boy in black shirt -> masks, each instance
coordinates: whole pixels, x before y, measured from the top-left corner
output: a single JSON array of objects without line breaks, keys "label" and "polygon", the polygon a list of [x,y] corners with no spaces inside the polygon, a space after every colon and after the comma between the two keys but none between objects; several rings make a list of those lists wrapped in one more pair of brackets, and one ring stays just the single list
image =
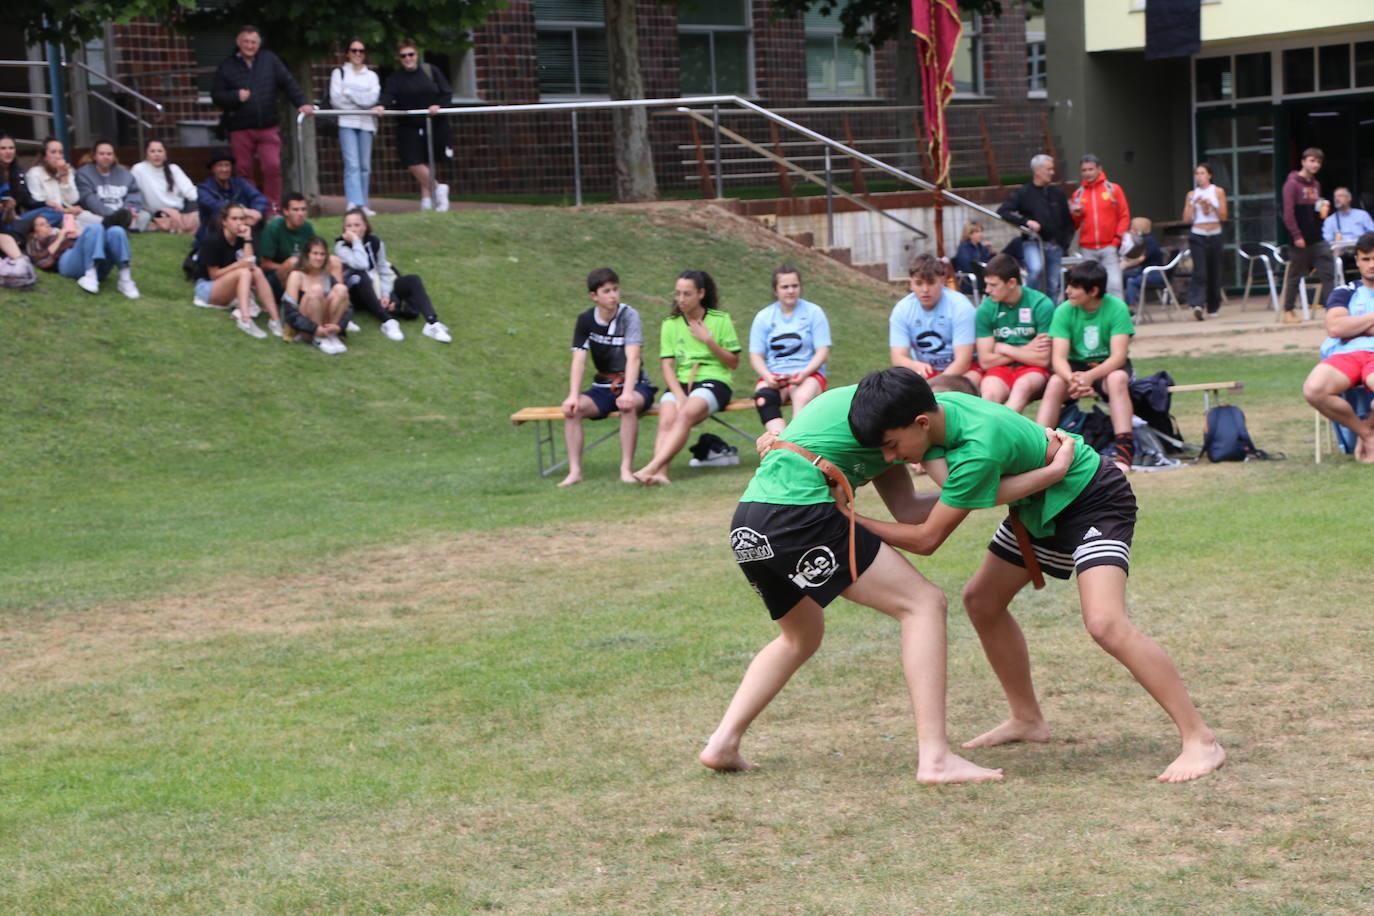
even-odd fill
[{"label": "boy in black shirt", "polygon": [[[581,458],[584,441],[582,419],[600,420],[616,410],[620,415],[621,466],[620,477],[624,483],[638,483],[632,474],[639,415],[651,406],[656,393],[642,367],[643,328],[637,311],[619,301],[619,277],[610,267],[591,271],[587,279],[588,292],[595,305],[578,316],[573,335],[569,393],[561,405],[565,419],[565,440],[570,471],[558,486],[565,487],[582,481]],[[580,392],[589,351],[596,371],[592,387]]]}]

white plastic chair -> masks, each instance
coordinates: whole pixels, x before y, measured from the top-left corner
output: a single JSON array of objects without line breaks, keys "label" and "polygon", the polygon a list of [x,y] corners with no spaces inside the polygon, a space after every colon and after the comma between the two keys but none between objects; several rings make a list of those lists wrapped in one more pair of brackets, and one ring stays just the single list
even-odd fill
[{"label": "white plastic chair", "polygon": [[1255,264],[1261,264],[1264,270],[1272,309],[1277,313],[1281,308],[1275,281],[1271,251],[1275,247],[1264,243],[1242,243],[1238,250],[1239,256],[1247,262],[1246,277],[1242,301],[1242,312],[1248,308],[1248,299],[1254,280]]},{"label": "white plastic chair", "polygon": [[1140,296],[1135,321],[1153,321],[1146,310],[1151,275],[1158,275],[1163,284],[1157,288],[1160,304],[1164,308],[1167,319],[1173,321],[1172,310],[1181,310],[1182,306],[1169,277],[1169,272],[1176,268],[1183,258],[1189,256],[1190,250],[1183,247],[1166,264],[1146,267],[1142,272]]}]

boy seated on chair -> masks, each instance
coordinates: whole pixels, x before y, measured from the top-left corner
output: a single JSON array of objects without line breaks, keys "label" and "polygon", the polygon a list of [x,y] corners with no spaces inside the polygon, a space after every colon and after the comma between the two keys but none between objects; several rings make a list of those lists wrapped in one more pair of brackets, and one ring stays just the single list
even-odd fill
[{"label": "boy seated on chair", "polygon": [[[1122,261],[1125,302],[1134,309],[1140,301],[1143,293],[1144,269],[1153,266],[1162,266],[1165,262],[1164,253],[1153,233],[1151,220],[1145,217],[1136,217],[1131,220],[1130,237],[1134,243],[1129,249],[1122,252]],[[1161,288],[1165,285],[1162,276],[1156,275],[1151,278],[1150,288]],[[1123,240],[1123,249],[1126,244]]]},{"label": "boy seated on chair", "polygon": [[1134,456],[1133,411],[1129,390],[1132,368],[1128,353],[1130,340],[1135,331],[1129,308],[1121,299],[1106,293],[1107,271],[1096,261],[1085,261],[1071,268],[1066,281],[1066,300],[1056,308],[1050,329],[1052,374],[1047,383],[1036,421],[1043,426],[1056,426],[1065,403],[1094,394],[1108,402],[1114,435],[1113,459],[1123,471],[1129,471]]},{"label": "boy seated on chair", "polygon": [[1048,296],[1037,290],[1022,285],[1019,264],[1008,255],[999,253],[987,262],[984,279],[986,296],[978,307],[975,320],[978,363],[984,372],[980,389],[982,398],[1006,405],[1019,413],[1044,391],[1049,374],[1051,347],[1049,333],[1055,308]]},{"label": "boy seated on chair", "polygon": [[[565,421],[565,434],[569,471],[559,486],[570,486],[582,480],[581,460],[584,442],[583,419],[600,420],[615,412],[619,412],[621,453],[620,477],[623,482],[636,483],[632,474],[639,416],[652,405],[656,392],[642,366],[643,331],[640,318],[635,309],[619,301],[619,277],[610,267],[593,270],[587,277],[587,287],[593,306],[579,315],[573,335],[569,393],[561,405]],[[581,391],[588,353],[590,352],[596,375],[590,388]]]},{"label": "boy seated on chair", "polygon": [[1350,389],[1361,386],[1374,390],[1374,231],[1360,236],[1356,244],[1356,264],[1361,281],[1343,286],[1334,291],[1328,301],[1324,320],[1328,337],[1321,347],[1321,362],[1311,370],[1303,386],[1304,397],[1318,412],[1354,432],[1358,439],[1355,450],[1356,459],[1365,463],[1374,463],[1374,417],[1361,419],[1343,396]]}]

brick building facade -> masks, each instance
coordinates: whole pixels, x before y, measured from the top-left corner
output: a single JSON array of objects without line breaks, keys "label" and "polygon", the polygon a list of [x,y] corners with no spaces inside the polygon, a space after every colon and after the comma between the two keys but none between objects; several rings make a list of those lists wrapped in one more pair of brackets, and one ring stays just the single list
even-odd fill
[{"label": "brick building facade", "polygon": [[[832,56],[821,17],[774,19],[763,0],[709,0],[695,19],[658,0],[638,0],[639,54],[647,97],[678,97],[703,77],[702,47],[709,47],[710,80],[737,81],[726,88],[807,126],[912,171],[919,168],[908,138],[917,111],[897,108],[897,49],[892,41],[864,59],[835,36]],[[594,0],[512,0],[472,34],[471,50],[431,57],[455,85],[455,105],[533,103],[558,98],[606,97],[595,70],[600,62],[595,23],[549,28],[550,16],[590,17],[600,12]],[[1034,91],[1034,65],[1028,83],[1028,21],[1020,2],[1011,2],[1001,17],[970,19],[960,61],[961,91],[950,112],[955,178],[988,176],[988,147],[1002,177],[1026,175],[1028,158],[1048,145],[1044,93]],[[154,130],[175,147],[204,145],[218,114],[208,103],[208,71],[233,49],[232,29],[213,35],[181,35],[149,22],[111,26],[103,52],[110,72],[165,105]],[[568,113],[454,116],[455,165],[446,175],[456,195],[523,192],[568,193],[573,185],[573,147]],[[660,188],[696,187],[701,182],[691,127],[684,115],[659,111],[650,115],[650,131]],[[608,191],[614,181],[609,112],[582,112],[578,119],[582,183],[587,192]],[[724,156],[727,187],[776,184],[773,165],[727,141]],[[414,186],[396,161],[385,126],[374,150],[373,191],[379,193],[410,193]],[[574,93],[557,92],[560,42],[576,31],[570,47],[585,63]],[[340,193],[341,171],[336,141],[323,135],[317,143],[323,192]],[[762,119],[722,108],[724,125],[772,148],[772,131]],[[780,137],[784,154],[819,172],[820,148],[786,132]],[[695,24],[712,9],[739,9],[739,20],[723,31]],[[332,61],[314,66],[310,98],[324,99]],[[848,91],[816,91],[828,71],[851,80]],[[389,49],[371,49],[370,65],[384,71],[395,62]],[[698,131],[711,163],[710,130]],[[835,163],[848,176],[849,163]]]}]

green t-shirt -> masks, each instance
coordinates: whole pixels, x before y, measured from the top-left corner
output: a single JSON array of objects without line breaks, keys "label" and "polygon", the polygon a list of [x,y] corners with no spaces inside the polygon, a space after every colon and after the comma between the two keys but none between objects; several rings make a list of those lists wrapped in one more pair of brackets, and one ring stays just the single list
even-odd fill
[{"label": "green t-shirt", "polygon": [[284,262],[292,256],[300,256],[304,251],[307,244],[316,234],[314,227],[308,220],[298,229],[290,230],[283,217],[277,217],[270,221],[263,231],[259,246],[258,254],[262,257],[278,263]]},{"label": "green t-shirt", "polygon": [[[852,385],[827,391],[808,403],[806,409],[795,416],[780,438],[803,447],[835,464],[856,489],[892,465],[882,458],[881,449],[862,447],[854,437],[848,421],[849,411],[858,385]],[[740,501],[785,505],[812,505],[830,502],[833,498],[822,473],[801,456],[783,449],[775,449],[764,456]]]},{"label": "green t-shirt", "polygon": [[1067,302],[1061,303],[1055,310],[1049,333],[1052,338],[1066,339],[1070,341],[1069,360],[1097,363],[1104,361],[1110,354],[1110,339],[1119,334],[1134,335],[1135,330],[1129,308],[1121,299],[1109,294],[1103,296],[1102,303],[1095,312],[1090,313]]},{"label": "green t-shirt", "polygon": [[[692,336],[685,319],[681,315],[667,319],[661,326],[661,347],[660,358],[674,358],[676,377],[680,383],[686,384],[694,364],[698,365],[694,381],[715,380],[730,384],[732,380],[732,371],[722,364],[706,344]],[[729,352],[739,353],[742,348],[728,314],[716,309],[707,309],[703,317],[704,325],[721,348]]]},{"label": "green t-shirt", "polygon": [[[949,471],[939,500],[953,508],[976,509],[996,506],[998,486],[1002,477],[1018,475],[1044,466],[1047,441],[1044,427],[1000,404],[961,393],[940,393],[935,396],[945,415],[945,444],[928,449],[925,459],[945,458]],[[1050,487],[1014,504],[1029,534],[1040,537],[1052,535],[1055,529],[1054,518],[1085,489],[1100,467],[1100,455],[1078,439],[1073,462],[1066,477]]]},{"label": "green t-shirt", "polygon": [[1013,305],[1006,305],[985,297],[978,307],[975,318],[976,337],[980,338],[991,337],[995,343],[1004,343],[1014,346],[1025,346],[1038,335],[1049,333],[1056,307],[1048,296],[1035,289],[1023,287],[1019,301]]}]

